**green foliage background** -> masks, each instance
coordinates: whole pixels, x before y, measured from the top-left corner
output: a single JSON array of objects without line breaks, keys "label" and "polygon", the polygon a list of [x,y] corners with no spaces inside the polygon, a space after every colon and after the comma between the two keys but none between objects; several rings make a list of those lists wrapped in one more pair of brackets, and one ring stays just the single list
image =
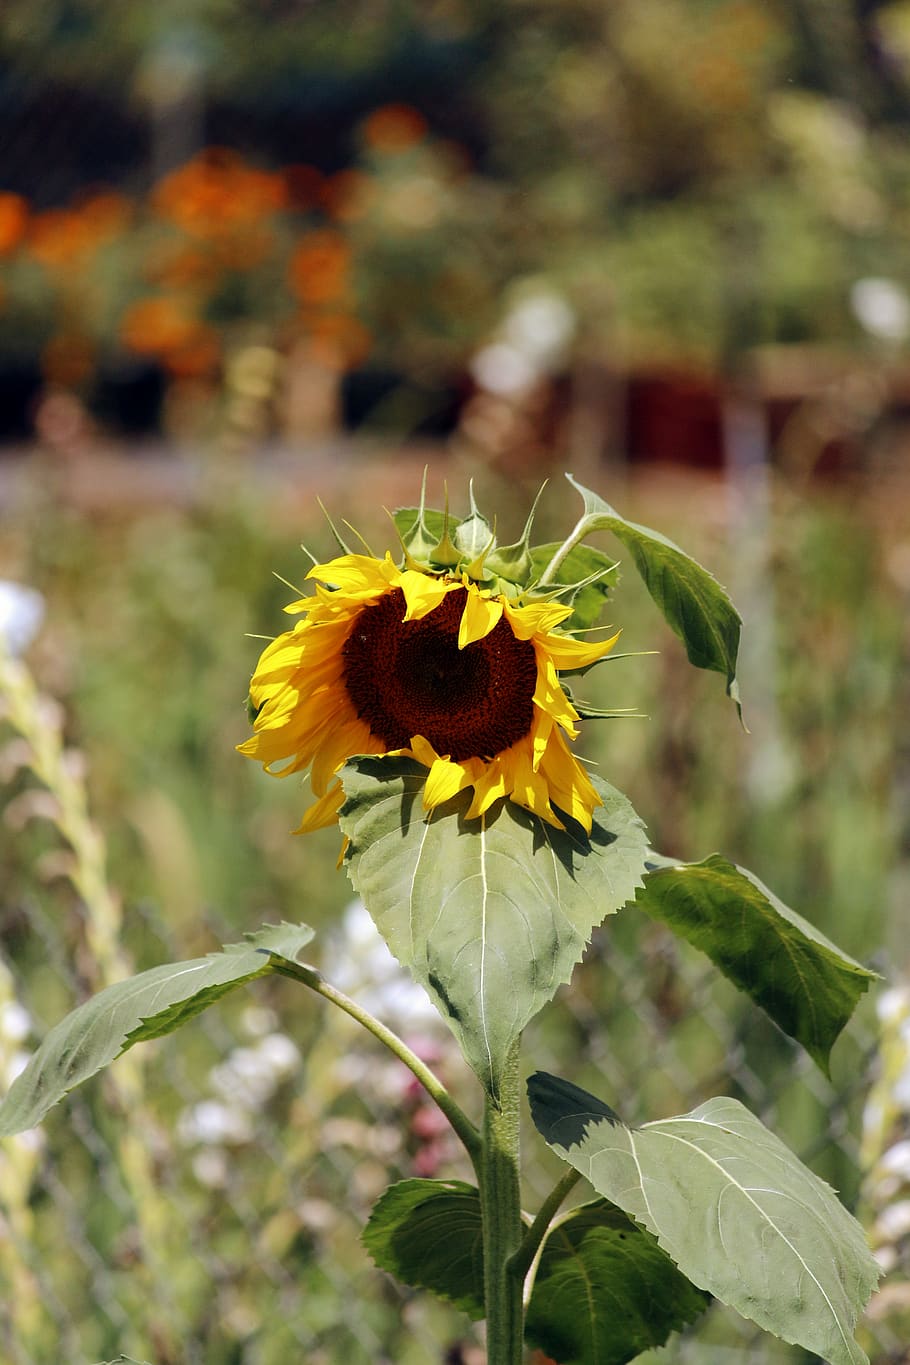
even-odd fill
[{"label": "green foliage background", "polygon": [[[239,993],[172,1039],[148,1045],[143,1140],[153,1157],[171,1303],[150,1313],[134,1270],[135,1216],[121,1173],[130,1115],[113,1109],[103,1081],[91,1083],[47,1118],[48,1150],[35,1184],[33,1270],[46,1307],[39,1337],[94,1361],[125,1350],[147,1359],[271,1365],[304,1348],[310,1361],[424,1360],[443,1340],[471,1339],[468,1321],[425,1298],[409,1302],[372,1272],[357,1239],[372,1202],[390,1179],[412,1176],[421,1142],[407,1123],[411,1103],[365,1043],[286,982],[263,982]],[[742,687],[751,736],[742,732],[719,677],[693,671],[629,567],[608,610],[629,649],[660,648],[660,655],[614,662],[582,680],[596,705],[637,705],[650,719],[587,722],[580,747],[641,811],[657,848],[692,859],[718,849],[753,869],[848,952],[885,968],[901,962],[899,793],[905,756],[895,737],[905,700],[905,589],[894,572],[909,534],[894,497],[816,489],[810,498],[776,486],[761,581],[719,484],[626,479],[620,470],[597,484],[626,515],[658,527],[716,571],[761,637],[762,611],[772,608],[774,634],[743,664]],[[243,633],[281,630],[280,608],[290,595],[271,571],[299,584],[307,563],[296,542],[330,553],[328,528],[286,496],[277,500],[211,467],[194,506],[112,520],[78,513],[33,482],[27,536],[9,526],[19,575],[46,593],[50,618],[31,656],[43,688],[63,701],[68,741],[86,754],[93,812],[109,839],[110,877],[123,898],[126,943],[138,969],[207,951],[268,920],[305,919],[318,929],[311,959],[323,963],[351,889],[336,865],[338,834],[291,838],[305,799],[294,779],[276,783],[232,751],[245,734],[244,687],[260,645]],[[873,1016],[868,1002],[834,1051],[831,1085],[698,957],[640,914],[617,915],[596,935],[586,963],[526,1035],[527,1066],[567,1070],[578,1083],[622,1097],[627,1122],[680,1112],[714,1093],[738,1094],[852,1204],[857,1192],[856,1140]],[[22,999],[43,1030],[77,1002],[91,978],[81,910],[54,870],[55,836],[35,817],[2,841],[2,931]],[[212,1091],[212,1070],[248,1041],[244,1010],[252,1001],[276,1009],[274,1028],[293,1039],[304,1061],[263,1103],[250,1137],[227,1147],[227,1185],[208,1188],[193,1166],[201,1150],[180,1140],[181,1114]],[[380,550],[388,538],[373,495],[329,499]],[[756,1353],[732,1320],[715,1313],[691,1342],[699,1361],[714,1342]],[[573,493],[554,484],[544,499],[542,534],[555,538],[578,512]],[[529,1132],[529,1205],[546,1193],[557,1167]],[[448,1052],[441,1065],[469,1110],[474,1086]],[[6,793],[7,831],[31,784],[14,776]],[[466,1171],[449,1153],[434,1172],[462,1179]],[[507,505],[494,483],[478,490],[484,506]],[[389,486],[400,486],[403,468],[388,466]],[[799,1359],[772,1345],[766,1359]]]}]

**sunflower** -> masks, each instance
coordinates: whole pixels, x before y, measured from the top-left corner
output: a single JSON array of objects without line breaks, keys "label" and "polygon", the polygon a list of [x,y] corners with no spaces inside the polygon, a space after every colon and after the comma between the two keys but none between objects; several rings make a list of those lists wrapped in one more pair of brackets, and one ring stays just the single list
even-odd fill
[{"label": "sunflower", "polygon": [[255,734],[238,749],[280,776],[308,769],[316,802],[306,811],[298,833],[333,824],[345,797],[337,770],[354,754],[387,754],[411,757],[428,769],[422,804],[430,811],[468,787],[474,789],[467,819],[479,818],[497,799],[507,797],[559,829],[565,812],[590,831],[593,811],[602,802],[583,768],[570,751],[565,737],[576,738],[579,715],[558,679],[559,671],[586,667],[607,655],[618,637],[586,644],[556,630],[573,609],[550,600],[518,604],[504,592],[479,586],[466,572],[433,573],[360,554],[348,554],[313,568],[307,576],[317,581],[315,593],[285,608],[303,619],[268,645],[261,656],[251,682],[250,696]]}]

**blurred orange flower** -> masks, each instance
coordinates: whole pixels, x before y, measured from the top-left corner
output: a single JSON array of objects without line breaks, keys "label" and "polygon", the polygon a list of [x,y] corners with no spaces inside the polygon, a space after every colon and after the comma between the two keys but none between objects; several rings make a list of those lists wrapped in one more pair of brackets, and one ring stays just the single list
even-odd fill
[{"label": "blurred orange flower", "polygon": [[311,231],[300,238],[289,265],[289,279],[295,294],[304,304],[315,304],[336,301],[345,294],[348,284],[351,252],[348,244],[340,234],[330,229]]},{"label": "blurred orange flower", "polygon": [[248,166],[236,153],[224,148],[208,148],[187,164],[165,177],[154,190],[151,199],[152,206],[159,215],[173,222],[190,235],[200,237],[218,237],[241,226],[255,223],[285,206],[287,195],[285,180],[281,175],[264,172]]},{"label": "blurred orange flower", "polygon": [[303,164],[293,164],[283,168],[282,173],[285,184],[288,207],[297,211],[313,208],[321,203],[324,195],[325,178],[322,172],[315,167]]},{"label": "blurred orange flower", "polygon": [[346,370],[360,364],[369,352],[372,340],[369,330],[356,318],[346,314],[323,314],[314,316],[304,315],[303,322],[309,333],[307,340],[307,350],[314,361],[328,369]]},{"label": "blurred orange flower", "polygon": [[219,274],[219,263],[211,252],[203,245],[191,244],[182,239],[178,242],[162,242],[146,259],[143,272],[145,278],[168,289],[196,288],[205,291],[216,282]]},{"label": "blurred orange flower", "polygon": [[372,179],[363,172],[353,169],[349,169],[337,173],[325,182],[322,195],[324,207],[329,216],[343,222],[354,222],[366,215],[376,195],[376,187]]},{"label": "blurred orange flower", "polygon": [[122,318],[120,333],[123,344],[136,353],[155,357],[173,373],[181,375],[199,375],[209,373],[217,367],[220,359],[220,346],[216,332],[195,315],[183,300],[174,295],[163,295],[137,301]]},{"label": "blurred orange flower", "polygon": [[405,104],[393,103],[379,108],[372,112],[365,121],[363,128],[364,137],[369,147],[380,153],[394,153],[406,150],[424,139],[427,132],[427,120],[417,109]]},{"label": "blurred orange flower", "polygon": [[64,388],[75,388],[90,377],[95,363],[95,350],[91,339],[82,333],[70,332],[61,332],[51,338],[44,348],[41,358],[42,371],[48,383]]},{"label": "blurred orange flower", "polygon": [[29,211],[26,201],[15,193],[5,192],[0,194],[0,255],[12,252],[23,238],[27,227]]},{"label": "blurred orange flower", "polygon": [[33,216],[27,235],[27,247],[31,254],[48,269],[65,270],[80,262],[82,258],[113,239],[127,227],[132,214],[132,204],[125,196],[112,192],[103,192],[69,208],[48,210]]}]

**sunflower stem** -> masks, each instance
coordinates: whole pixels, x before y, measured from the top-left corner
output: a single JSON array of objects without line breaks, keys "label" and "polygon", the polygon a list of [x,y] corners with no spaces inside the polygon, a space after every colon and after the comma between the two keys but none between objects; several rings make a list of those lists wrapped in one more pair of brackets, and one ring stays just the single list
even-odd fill
[{"label": "sunflower stem", "polygon": [[389,1049],[415,1076],[446,1117],[465,1148],[479,1179],[483,1156],[481,1134],[435,1075],[401,1038],[352,999],[325,981],[315,969],[298,964],[273,960],[274,969],[279,973],[305,985],[354,1019]]},{"label": "sunflower stem", "polygon": [[586,536],[590,528],[590,517],[586,514],[581,517],[573,530],[556,552],[538,581],[537,588],[542,587],[554,581],[555,575],[562,564],[571,552]]},{"label": "sunflower stem", "polygon": [[505,1061],[498,1099],[486,1096],[482,1137],[483,1149],[478,1171],[481,1201],[488,1365],[521,1365],[523,1336],[522,1275],[514,1270],[514,1259],[522,1240],[519,1175],[519,1115],[520,1111],[519,1060],[520,1039],[516,1039]]},{"label": "sunflower stem", "polygon": [[570,1168],[560,1179],[543,1202],[530,1227],[525,1231],[523,1239],[509,1266],[510,1271],[523,1281],[529,1270],[554,1217],[565,1198],[581,1177],[579,1172]]}]

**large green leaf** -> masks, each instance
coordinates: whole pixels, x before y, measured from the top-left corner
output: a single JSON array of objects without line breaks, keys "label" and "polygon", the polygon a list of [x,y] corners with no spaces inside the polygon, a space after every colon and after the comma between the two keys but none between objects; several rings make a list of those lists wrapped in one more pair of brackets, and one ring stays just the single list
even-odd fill
[{"label": "large green leaf", "polygon": [[[573,613],[559,628],[566,631],[582,630],[593,626],[598,622],[604,607],[618,580],[618,565],[615,560],[591,546],[577,545],[572,549],[556,571],[551,583],[561,585],[579,584],[595,575],[599,576],[592,582],[585,582],[585,586],[558,598],[560,602],[572,605]],[[545,570],[560,547],[558,542],[533,547],[530,552],[534,576],[539,577]]]},{"label": "large green leaf", "polygon": [[686,1115],[630,1129],[593,1096],[560,1079],[537,1072],[527,1083],[535,1125],[555,1151],[589,1179],[593,1187],[653,1233],[661,1246],[689,1280],[784,1340],[815,1352],[830,1365],[869,1365],[852,1335],[856,1319],[877,1283],[879,1270],[868,1250],[860,1226],[840,1204],[832,1189],[809,1170],[737,1100],[715,1097]]},{"label": "large green leaf", "polygon": [[408,759],[355,758],[341,772],[347,798],[339,816],[342,829],[350,841],[346,857],[350,877],[394,955],[429,992],[459,1041],[469,1063],[493,1096],[497,1094],[501,1067],[512,1044],[527,1023],[569,977],[583,953],[592,928],[634,896],[644,869],[646,842],[642,824],[624,796],[594,779],[605,806],[597,810],[590,838],[575,822],[563,833],[509,801],[498,801],[482,819],[465,821],[472,794],[468,790],[427,815],[421,805],[426,768]]},{"label": "large green leaf", "polygon": [[392,1186],[377,1200],[361,1239],[378,1266],[412,1287],[426,1289],[447,1300],[477,1320],[485,1316],[481,1207],[478,1189],[464,1182],[407,1179]]},{"label": "large green leaf", "polygon": [[831,1047],[875,974],[848,957],[816,929],[772,894],[755,876],[715,854],[698,863],[680,864],[652,856],[644,885],[636,894],[637,904],[702,951],[786,1033],[801,1043],[827,1075]]},{"label": "large green leaf", "polygon": [[293,961],[314,932],[305,925],[266,926],[242,942],[202,958],[161,966],[109,986],[70,1013],[51,1029],[0,1105],[0,1137],[33,1127],[68,1091],[88,1079],[136,1043],[169,1033],[241,984],[274,971],[282,961]]},{"label": "large green leaf", "polygon": [[720,672],[726,677],[728,694],[739,706],[736,667],[742,621],[723,588],[712,575],[671,541],[656,531],[624,519],[611,505],[567,475],[568,479],[583,497],[585,506],[584,535],[600,530],[610,531],[626,546],[650,594],[670,626],[683,642],[689,659],[695,666]]},{"label": "large green leaf", "polygon": [[548,1232],[537,1270],[526,1318],[526,1339],[563,1365],[624,1365],[648,1348],[661,1346],[672,1332],[694,1320],[709,1303],[709,1296],[692,1285],[650,1234],[609,1201],[600,1199],[571,1212]]}]

